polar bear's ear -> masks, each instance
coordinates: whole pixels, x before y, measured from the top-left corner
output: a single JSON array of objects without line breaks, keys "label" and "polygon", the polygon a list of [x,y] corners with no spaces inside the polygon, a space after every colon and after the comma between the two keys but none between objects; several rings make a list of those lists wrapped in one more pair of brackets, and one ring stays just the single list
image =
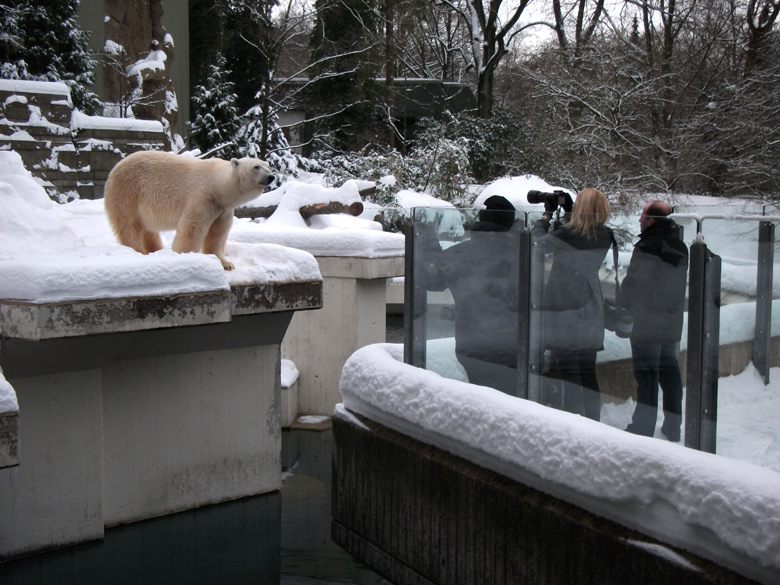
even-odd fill
[{"label": "polar bear's ear", "polygon": [[237,168],[239,164],[240,160],[236,158],[232,158],[230,161],[233,167]]}]

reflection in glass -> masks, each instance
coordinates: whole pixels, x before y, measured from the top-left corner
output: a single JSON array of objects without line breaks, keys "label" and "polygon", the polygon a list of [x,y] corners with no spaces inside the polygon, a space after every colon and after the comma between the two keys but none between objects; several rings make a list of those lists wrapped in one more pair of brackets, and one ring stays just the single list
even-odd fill
[{"label": "reflection in glass", "polygon": [[[609,216],[609,206],[603,193],[594,189],[586,189],[579,194],[570,217],[567,213],[563,220],[552,222],[552,214],[546,214],[533,225],[534,261],[549,263],[541,295],[537,295],[541,312],[539,339],[535,345],[547,351],[543,368],[546,377],[561,381],[559,386],[553,385],[548,394],[548,403],[555,406],[559,402],[564,410],[600,421],[601,411],[601,396],[596,370],[597,353],[604,348],[604,320],[603,297],[599,280],[599,271],[614,239],[612,232],[604,225]],[[542,286],[538,282],[535,291]]]},{"label": "reflection in glass", "polygon": [[[773,298],[765,325],[776,338],[780,332],[780,280],[777,269],[780,259],[776,237],[771,237],[773,256],[766,271],[773,284],[758,285],[759,223],[778,223],[777,218],[729,216],[725,218],[683,213],[672,214],[678,239],[669,239],[661,251],[644,258],[634,250],[640,239],[640,215],[615,215],[603,224],[617,239],[617,261],[604,238],[579,249],[553,234],[572,219],[560,212],[539,228],[540,209],[518,209],[511,230],[487,235],[473,228],[480,222],[476,209],[414,209],[415,238],[413,242],[416,275],[411,294],[419,303],[413,322],[420,341],[411,359],[422,357],[416,364],[454,379],[491,386],[552,407],[574,411],[620,429],[629,429],[661,439],[683,440],[688,422],[686,399],[694,383],[687,379],[692,360],[705,360],[714,367],[717,408],[717,453],[760,463],[770,455],[766,436],[756,437],[749,457],[733,446],[747,434],[740,411],[744,401],[740,396],[717,396],[717,377],[744,372],[754,358],[758,316],[756,298],[767,293]],[[702,245],[722,265],[721,296],[711,307],[719,335],[703,330],[696,334],[711,339],[693,355],[689,349],[689,273],[683,250]],[[633,306],[635,332],[630,339],[604,329],[604,319],[597,308],[590,319],[576,315],[589,298],[614,302],[621,288],[621,304]],[[468,362],[469,355],[492,367],[503,359],[504,375],[497,366],[493,378],[481,376]],[[551,344],[551,308],[568,315],[557,328],[562,340]],[[517,361],[512,363],[510,331],[516,331]],[[770,362],[778,365],[777,339],[769,346]],[[577,348],[589,346],[587,361],[580,360]],[[498,239],[502,243],[481,246],[480,240]],[[677,265],[669,259],[676,247],[680,255]],[[578,384],[567,378],[567,371],[580,375]],[[590,344],[589,335],[601,338]],[[567,381],[575,387],[567,394]],[[521,270],[513,269],[516,257]],[[592,361],[595,352],[595,383]]]},{"label": "reflection in glass", "polygon": [[511,232],[516,219],[513,206],[503,197],[495,196],[486,199],[486,209],[480,211],[476,221],[470,225],[469,236],[457,242],[441,243],[432,225],[425,225],[419,232],[421,249],[425,258],[422,280],[424,288],[429,291],[449,291],[453,301],[449,314],[454,322],[455,355],[469,382],[498,389],[509,394],[516,394],[517,377],[518,319],[518,275],[519,263],[516,233]]}]

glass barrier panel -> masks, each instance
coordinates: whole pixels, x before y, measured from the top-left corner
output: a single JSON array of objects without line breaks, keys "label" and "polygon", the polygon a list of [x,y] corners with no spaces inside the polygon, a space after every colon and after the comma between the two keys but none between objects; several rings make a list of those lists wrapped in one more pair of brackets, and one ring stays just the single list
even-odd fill
[{"label": "glass barrier panel", "polygon": [[[754,338],[756,323],[756,301],[758,297],[759,275],[758,269],[760,256],[759,243],[761,224],[764,220],[760,216],[754,219],[736,218],[705,218],[701,221],[701,233],[708,248],[722,258],[721,303],[721,346],[736,343],[751,342]],[[780,266],[780,242],[778,242],[778,221],[769,221],[774,225],[775,239],[771,253],[772,261],[767,266],[772,275],[778,275]],[[776,302],[772,302],[772,321],[769,325],[773,336],[780,335],[777,318],[780,305]],[[772,278],[772,291],[763,291],[774,300],[780,300],[780,283],[777,278]]]},{"label": "glass barrier panel", "polygon": [[[709,249],[721,257],[720,321],[716,453],[780,470],[780,445],[775,437],[780,404],[764,384],[756,365],[760,368],[761,331],[770,331],[770,339],[764,363],[776,368],[780,363],[780,329],[778,325],[780,313],[780,258],[777,241],[777,224],[760,218],[705,218],[701,222],[701,233]],[[760,246],[762,223],[773,223],[774,240]]]},{"label": "glass barrier panel", "polygon": [[[611,234],[601,226],[590,239],[570,225],[539,221],[532,224],[533,242],[531,277],[532,288],[531,347],[536,356],[537,370],[529,377],[543,404],[586,416],[612,426],[645,435],[680,440],[682,427],[681,408],[682,394],[679,365],[679,342],[682,336],[687,285],[687,248],[678,236],[685,228],[671,230],[668,237],[676,241],[677,254],[666,263],[651,253],[639,252],[633,256],[640,229],[638,216],[611,217],[607,225],[615,239],[617,250],[613,250]],[[663,395],[655,389],[659,375],[675,395],[667,399],[665,417]],[[668,316],[660,320],[653,304],[659,301]],[[640,342],[632,347],[628,327],[635,328],[631,336]],[[605,315],[618,320],[605,328]],[[615,251],[617,255],[617,283],[615,279]],[[626,312],[608,307],[626,306]]]},{"label": "glass barrier panel", "polygon": [[417,346],[417,352],[426,354],[422,366],[449,378],[492,387],[513,395],[517,393],[519,259],[518,244],[524,223],[511,211],[480,213],[472,209],[436,208],[414,208],[412,212],[415,234],[415,294],[420,315],[416,320],[418,334],[424,339]]},{"label": "glass barrier panel", "polygon": [[[410,344],[413,363],[450,378],[485,385],[553,407],[581,414],[612,426],[661,439],[684,438],[688,348],[690,250],[700,233],[710,252],[720,258],[720,297],[708,310],[718,312],[720,379],[716,445],[717,453],[766,465],[771,453],[780,452],[769,432],[761,431],[780,415],[760,389],[734,393],[728,374],[747,376],[755,327],[759,248],[759,223],[772,220],[677,213],[660,244],[640,235],[639,216],[612,216],[607,224],[617,243],[617,275],[610,233],[600,226],[591,240],[578,234],[565,216],[544,222],[538,209],[516,211],[490,228],[477,209],[416,208],[412,211],[414,263],[411,294],[412,320],[406,322],[417,342]],[[772,282],[771,335],[778,337],[780,287],[778,243],[775,237],[769,271]],[[605,329],[605,300],[627,308],[629,314]],[[742,434],[758,427],[751,448],[743,448]],[[777,338],[771,348],[772,365],[780,358]],[[630,338],[621,328],[632,324]],[[704,343],[705,355],[712,344]]]},{"label": "glass barrier panel", "polygon": [[673,206],[674,215],[685,214],[693,214],[703,217],[715,217],[728,218],[749,215],[765,215],[769,212],[771,212],[772,206],[768,206],[760,202],[725,198],[719,201],[709,198],[703,200],[683,203]]}]

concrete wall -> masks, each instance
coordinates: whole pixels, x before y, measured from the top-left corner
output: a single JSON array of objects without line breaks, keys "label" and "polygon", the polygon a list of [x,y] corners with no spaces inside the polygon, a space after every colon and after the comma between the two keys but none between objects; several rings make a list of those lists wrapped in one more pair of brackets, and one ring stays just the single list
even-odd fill
[{"label": "concrete wall", "polygon": [[72,302],[52,305],[0,301],[0,328],[3,332],[0,360],[5,377],[15,390],[19,405],[21,463],[18,468],[0,470],[0,560],[101,538],[107,527],[280,489],[281,479],[280,347],[294,310],[321,307],[321,282],[241,287],[207,294],[181,295],[171,299],[122,299]]},{"label": "concrete wall", "polygon": [[279,394],[279,346],[274,344],[207,352],[108,363],[102,370],[103,486],[102,495],[104,524],[110,526],[270,491],[281,488],[281,432]]},{"label": "concrete wall", "polygon": [[[277,342],[222,350],[187,351],[180,345],[169,355],[132,357],[132,351],[120,351],[128,358],[104,362],[99,367],[40,375],[17,375],[7,360],[2,361],[20,404],[22,460],[20,467],[0,472],[0,559],[103,537],[104,527],[160,516],[205,505],[276,490],[281,486],[281,431],[279,389],[279,344],[290,315],[281,322],[266,321],[265,328],[277,331]],[[182,334],[202,337],[202,347],[219,347],[221,334],[230,336],[231,324],[202,327]],[[20,351],[12,347],[7,353],[14,357],[48,343],[42,340]],[[122,342],[118,338],[101,340],[108,348]],[[251,328],[264,327],[263,321],[254,321]],[[48,347],[42,347],[41,359],[45,359]],[[216,336],[210,344],[204,337]]]},{"label": "concrete wall", "polygon": [[707,585],[721,584],[740,585],[754,582],[684,551],[675,549],[428,445],[423,444],[359,416],[352,423],[334,417],[333,540],[396,585],[454,585],[474,583],[540,585],[570,585],[578,582],[604,585]]},{"label": "concrete wall", "polygon": [[2,412],[0,415],[0,469],[17,466],[19,463],[18,418],[19,420],[18,412]]},{"label": "concrete wall", "polygon": [[297,385],[297,402],[299,414],[331,416],[335,405],[341,401],[339,382],[343,365],[352,353],[361,347],[375,343],[384,343],[386,334],[386,300],[387,278],[403,274],[404,265],[403,256],[389,258],[317,257],[323,279],[323,307],[320,311],[299,313],[295,315],[282,345],[282,357],[294,362],[300,373]]},{"label": "concrete wall", "polygon": [[122,120],[97,117],[74,121],[67,88],[62,84],[39,82],[25,82],[22,91],[14,81],[0,79],[0,149],[12,149],[20,155],[26,169],[39,179],[54,200],[71,192],[77,193],[79,198],[88,199],[102,198],[104,184],[111,169],[125,155],[143,149],[163,149],[165,140],[162,125],[156,122],[146,122],[142,125],[126,120],[126,127],[122,129]]},{"label": "concrete wall", "polygon": [[0,560],[35,550],[41,550],[68,543],[82,542],[99,538],[103,536],[101,452],[102,436],[101,412],[100,369],[89,369],[75,372],[9,379],[16,391],[20,409],[21,465],[15,469],[0,470],[0,517],[4,518],[0,526]]},{"label": "concrete wall", "polygon": [[[597,374],[601,391],[607,401],[610,397],[624,400],[630,397],[636,399],[636,382],[634,377],[632,359],[627,359],[601,363],[597,364]],[[753,341],[748,341],[719,345],[719,352],[718,377],[722,378],[742,373],[753,360]],[[774,337],[771,342],[770,367],[780,367],[780,337]],[[685,386],[687,363],[687,351],[683,350],[680,354],[679,361],[682,378]]]}]

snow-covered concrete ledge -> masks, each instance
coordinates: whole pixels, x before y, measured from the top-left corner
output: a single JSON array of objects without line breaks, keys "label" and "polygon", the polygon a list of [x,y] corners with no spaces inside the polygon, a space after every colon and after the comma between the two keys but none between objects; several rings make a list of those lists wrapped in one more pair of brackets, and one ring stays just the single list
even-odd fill
[{"label": "snow-covered concrete ledge", "polygon": [[[297,396],[290,402],[297,405],[300,414],[329,416],[341,398],[338,387],[341,368],[348,357],[359,347],[386,340],[386,280],[404,274],[405,237],[401,234],[384,232],[380,223],[372,220],[378,210],[367,202],[361,202],[360,187],[358,181],[348,181],[338,187],[327,187],[298,180],[289,180],[276,189],[265,193],[242,208],[250,216],[252,208],[274,209],[269,217],[235,219],[228,244],[235,246],[276,244],[313,254],[316,259],[323,282],[323,309],[295,313],[282,346],[282,356],[294,362],[300,373],[295,389]],[[360,218],[344,213],[315,214],[304,218],[300,210],[306,207],[326,203],[336,203],[348,207],[357,202],[365,203]]]},{"label": "snow-covered concrete ledge", "polygon": [[19,413],[17,397],[13,387],[9,384],[0,371],[0,469],[15,466],[19,464],[19,448],[18,425]]},{"label": "snow-covered concrete ledge", "polygon": [[164,251],[148,257],[136,254],[82,258],[64,254],[46,258],[0,261],[3,280],[0,284],[0,336],[18,339],[35,340],[229,322],[232,316],[320,308],[322,304],[322,279],[315,259],[307,253],[274,245],[255,245],[233,250],[233,258],[241,257],[241,268],[234,273],[226,273],[216,258],[198,254],[180,255]]},{"label": "snow-covered concrete ledge", "polygon": [[53,202],[24,167],[18,153],[0,151],[0,274],[0,336],[32,340],[228,322],[233,316],[321,307],[322,277],[317,262],[310,253],[272,243],[230,244],[227,249],[237,268],[226,273],[215,256],[202,254],[175,254],[169,247],[154,254],[143,255],[117,243],[109,226],[102,201],[75,201],[64,206]]},{"label": "snow-covered concrete ledge", "polygon": [[340,388],[344,403],[336,406],[336,416],[356,422],[349,412],[361,414],[391,429],[441,449],[597,515],[694,554],[768,585],[780,581],[780,474],[762,467],[688,449],[671,443],[632,435],[578,416],[548,408],[483,387],[446,379],[435,373],[403,364],[401,345],[379,344],[358,349],[343,367]]}]

